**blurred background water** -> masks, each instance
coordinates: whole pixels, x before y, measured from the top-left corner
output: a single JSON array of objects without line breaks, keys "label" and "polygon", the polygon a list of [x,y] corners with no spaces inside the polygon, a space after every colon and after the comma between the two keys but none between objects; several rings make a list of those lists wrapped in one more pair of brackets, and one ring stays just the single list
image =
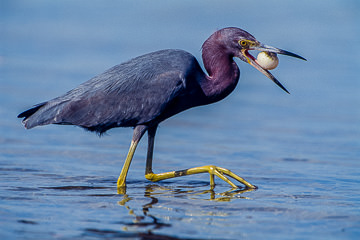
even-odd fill
[{"label": "blurred background water", "polygon": [[[358,239],[360,235],[360,113],[359,44],[360,36],[359,19],[360,4],[357,0],[304,1],[36,1],[4,0],[0,4],[0,239],[102,239]],[[187,50],[201,61],[201,44],[213,31],[228,26],[244,28],[263,43],[298,53],[309,60],[305,62],[280,55],[280,66],[272,73],[290,90],[291,96],[285,93],[264,76],[247,64],[236,60],[241,70],[240,81],[235,91],[222,102],[189,110],[174,117],[161,124],[155,144],[154,171],[159,172],[211,164],[229,168],[260,188],[254,192],[231,191],[226,183],[216,179],[217,187],[210,192],[208,175],[191,176],[154,183],[148,182],[144,177],[146,141],[141,142],[129,172],[127,194],[116,194],[116,181],[126,155],[132,134],[131,129],[114,129],[101,138],[72,126],[47,126],[25,131],[16,115],[35,104],[58,96],[110,67],[139,55],[160,49],[175,48]]]}]

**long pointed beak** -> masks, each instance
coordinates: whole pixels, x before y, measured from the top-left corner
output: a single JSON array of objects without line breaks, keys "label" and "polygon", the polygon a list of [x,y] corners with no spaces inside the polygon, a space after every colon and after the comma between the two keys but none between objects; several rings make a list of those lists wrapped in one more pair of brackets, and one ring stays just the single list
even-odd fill
[{"label": "long pointed beak", "polygon": [[271,46],[265,45],[259,43],[258,45],[254,45],[252,46],[248,49],[244,49],[242,50],[248,61],[248,63],[254,67],[270,79],[282,89],[287,93],[290,94],[288,90],[267,70],[262,68],[256,61],[256,59],[247,51],[250,50],[255,50],[275,53],[289,56],[301,59],[306,61],[306,59],[294,53],[292,53],[288,51],[276,48]]},{"label": "long pointed beak", "polygon": [[279,54],[285,55],[297,58],[307,61],[306,59],[294,53],[284,50],[276,48],[271,46],[260,44],[257,48],[255,45],[252,50],[257,50],[262,51],[273,52]]}]

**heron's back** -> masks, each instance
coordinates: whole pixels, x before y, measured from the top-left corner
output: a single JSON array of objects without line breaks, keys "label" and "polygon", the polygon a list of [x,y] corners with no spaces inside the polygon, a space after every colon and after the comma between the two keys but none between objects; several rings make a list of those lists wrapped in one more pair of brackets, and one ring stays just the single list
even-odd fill
[{"label": "heron's back", "polygon": [[[161,118],[162,114],[166,111],[165,115],[172,115],[169,111],[169,105],[174,105],[174,100],[181,96],[191,94],[187,89],[187,85],[198,85],[196,82],[203,73],[196,59],[190,53],[180,50],[162,50],[137,57],[131,60],[115,66],[59,97],[36,106],[22,113],[18,117],[24,117],[25,128],[31,128],[39,125],[54,124],[68,124],[80,126],[92,131],[102,133],[113,127],[124,127],[147,123]],[[184,109],[191,107],[191,102],[189,106],[180,103]],[[175,113],[184,110],[179,108]]]}]

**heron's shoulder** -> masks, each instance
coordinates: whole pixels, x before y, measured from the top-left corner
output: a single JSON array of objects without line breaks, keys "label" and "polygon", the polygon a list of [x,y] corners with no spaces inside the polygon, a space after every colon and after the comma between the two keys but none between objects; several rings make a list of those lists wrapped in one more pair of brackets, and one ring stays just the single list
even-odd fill
[{"label": "heron's shoulder", "polygon": [[167,82],[167,83],[177,85],[179,80],[183,82],[187,75],[194,71],[198,71],[198,65],[197,61],[193,55],[183,50],[171,49],[166,49],[142,55],[117,65],[96,76],[88,81],[82,84],[77,88],[70,91],[79,95],[88,91],[95,92],[99,90],[108,90],[120,92],[130,89],[140,88],[155,81],[158,83],[162,81]]},{"label": "heron's shoulder", "polygon": [[163,49],[165,50],[161,50],[153,52],[144,55],[142,56],[147,56],[147,55],[151,56],[164,57],[179,57],[190,58],[194,58],[194,56],[190,53],[184,50],[178,49]]},{"label": "heron's shoulder", "polygon": [[137,64],[143,63],[150,64],[155,64],[160,63],[162,64],[167,63],[171,63],[171,65],[175,66],[187,64],[191,64],[194,61],[196,61],[196,58],[190,53],[186,51],[178,49],[164,49],[166,50],[161,50],[142,55],[142,56],[137,57],[129,61],[130,62]]},{"label": "heron's shoulder", "polygon": [[195,57],[190,53],[183,50],[171,49],[164,50],[160,50],[155,52],[148,53],[134,58],[130,60],[117,65],[109,69],[99,76],[102,78],[111,77],[121,77],[122,79],[133,78],[146,78],[150,76],[155,76],[162,73],[170,71],[175,71],[188,72],[192,66],[197,65],[197,61]]}]

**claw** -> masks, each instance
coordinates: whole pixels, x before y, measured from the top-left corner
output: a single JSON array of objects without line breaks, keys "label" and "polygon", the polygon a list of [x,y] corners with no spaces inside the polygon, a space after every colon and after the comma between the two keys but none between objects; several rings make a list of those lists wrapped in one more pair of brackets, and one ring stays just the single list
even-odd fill
[{"label": "claw", "polygon": [[251,184],[239,176],[231,172],[230,170],[212,165],[208,165],[206,166],[198,167],[175,171],[156,174],[152,172],[153,171],[149,172],[144,176],[149,180],[150,180],[154,182],[166,179],[183,176],[202,173],[209,173],[210,177],[210,185],[212,190],[215,186],[214,175],[218,177],[229,184],[232,188],[236,189],[240,188],[239,187],[229,180],[225,175],[226,175],[232,178],[245,185],[247,188],[252,189],[256,189],[257,187]]}]

